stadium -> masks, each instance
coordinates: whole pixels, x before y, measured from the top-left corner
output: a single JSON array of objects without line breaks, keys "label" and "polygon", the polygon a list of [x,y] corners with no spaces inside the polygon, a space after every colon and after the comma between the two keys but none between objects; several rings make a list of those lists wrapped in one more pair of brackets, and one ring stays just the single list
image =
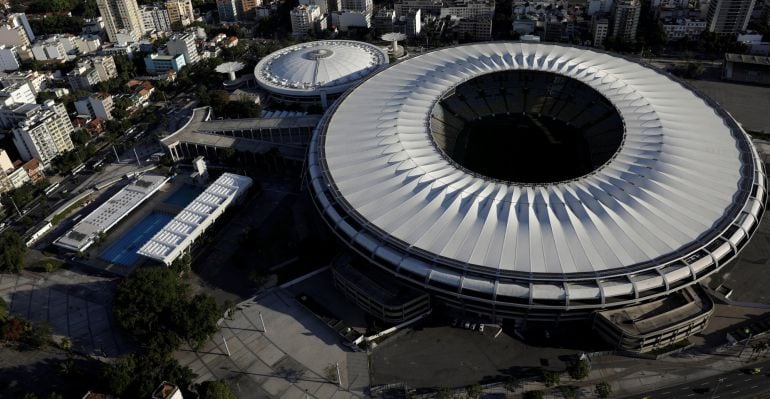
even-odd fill
[{"label": "stadium", "polygon": [[[668,324],[636,325],[637,330],[616,332],[634,339],[622,345],[647,348],[649,336],[686,327],[688,335],[705,326],[712,304],[697,284],[733,259],[754,233],[764,210],[767,184],[764,169],[746,133],[720,106],[665,74],[628,59],[590,49],[548,44],[500,42],[457,46],[436,50],[390,66],[353,87],[325,113],[310,144],[308,167],[314,201],[326,223],[373,273],[383,273],[419,292],[429,293],[430,301],[488,320],[520,319],[535,320],[586,319],[604,311],[608,323],[627,330],[623,320],[642,323],[647,316],[667,314]],[[686,299],[673,306],[665,301],[672,296]],[[680,306],[685,302],[698,304],[697,311]]]},{"label": "stadium", "polygon": [[329,103],[340,96],[343,92],[368,75],[380,69],[388,64],[388,54],[382,49],[368,43],[344,40],[323,40],[294,45],[277,51],[263,58],[255,67],[254,74],[258,85],[271,94],[272,99],[281,102],[322,105],[325,109]]}]

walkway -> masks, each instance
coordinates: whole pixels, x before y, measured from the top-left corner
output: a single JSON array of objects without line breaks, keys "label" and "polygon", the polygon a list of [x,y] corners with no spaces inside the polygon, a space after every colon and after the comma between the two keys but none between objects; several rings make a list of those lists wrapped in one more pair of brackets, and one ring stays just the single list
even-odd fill
[{"label": "walkway", "polygon": [[[287,291],[277,288],[258,298],[253,298],[241,303],[232,318],[223,320],[220,333],[214,335],[198,352],[188,348],[176,352],[175,356],[183,366],[188,366],[198,375],[195,382],[216,379],[228,379],[240,398],[290,398],[303,399],[307,393],[310,398],[327,399],[346,399],[363,397],[369,384],[366,354],[355,352],[341,344],[340,337],[303,307]],[[336,364],[339,364],[342,383],[341,388],[336,381]],[[268,330],[263,330],[262,318]]]}]

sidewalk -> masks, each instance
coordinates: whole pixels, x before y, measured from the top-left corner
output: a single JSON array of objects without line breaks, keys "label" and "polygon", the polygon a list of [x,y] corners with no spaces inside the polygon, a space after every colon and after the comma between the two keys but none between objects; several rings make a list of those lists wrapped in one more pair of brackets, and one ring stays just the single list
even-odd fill
[{"label": "sidewalk", "polygon": [[[231,319],[224,319],[220,332],[214,335],[198,352],[188,348],[176,352],[175,356],[183,366],[188,366],[198,375],[195,382],[216,379],[229,379],[239,398],[266,397],[283,398],[354,399],[364,397],[369,384],[366,354],[355,352],[341,345],[339,336],[297,303],[293,297],[282,289],[277,288],[258,298],[253,298],[239,304]],[[338,384],[336,371],[338,363],[342,385]]]}]

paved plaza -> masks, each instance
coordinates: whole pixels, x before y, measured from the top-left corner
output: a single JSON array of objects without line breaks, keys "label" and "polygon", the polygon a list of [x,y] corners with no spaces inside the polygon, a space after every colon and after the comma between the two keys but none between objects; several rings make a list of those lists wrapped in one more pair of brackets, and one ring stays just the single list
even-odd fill
[{"label": "paved plaza", "polygon": [[33,321],[47,322],[51,327],[54,334],[70,337],[74,350],[85,353],[112,357],[126,353],[129,349],[121,335],[113,325],[111,312],[112,300],[115,284],[114,279],[88,275],[69,270],[59,270],[45,275],[27,272],[20,274],[0,274],[0,295],[9,305],[11,313]]},{"label": "paved plaza", "polygon": [[[227,379],[240,398],[286,398],[301,399],[305,397],[324,399],[343,399],[363,397],[369,383],[367,354],[360,352],[355,352],[344,346],[339,336],[298,303],[290,293],[279,287],[258,298],[253,298],[240,304],[230,319],[223,320],[220,333],[216,334],[197,352],[189,348],[175,352],[175,356],[183,366],[189,366],[197,376],[195,382],[217,379]],[[339,364],[342,386],[337,384],[335,364]],[[267,331],[263,329],[261,314]]]}]

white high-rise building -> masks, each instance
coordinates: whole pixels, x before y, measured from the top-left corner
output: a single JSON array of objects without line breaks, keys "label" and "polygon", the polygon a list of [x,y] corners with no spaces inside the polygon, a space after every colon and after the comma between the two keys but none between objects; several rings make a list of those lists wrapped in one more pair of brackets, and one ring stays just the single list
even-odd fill
[{"label": "white high-rise building", "polygon": [[143,26],[145,32],[155,31],[156,32],[171,32],[171,23],[167,9],[157,6],[142,6],[140,10],[142,17]]},{"label": "white high-rise building", "polygon": [[167,43],[167,51],[169,55],[174,56],[181,54],[184,56],[186,65],[192,65],[200,60],[200,55],[198,54],[197,47],[195,43],[195,35],[192,33],[187,33],[183,34],[175,34],[170,37]]},{"label": "white high-rise building", "polygon": [[314,5],[299,5],[290,11],[290,16],[293,36],[306,36],[309,31],[314,29],[316,21],[321,17],[320,7]]},{"label": "white high-rise building", "polygon": [[171,24],[178,23],[183,27],[191,24],[195,18],[191,0],[167,0],[165,4],[169,19]]},{"label": "white high-rise building", "polygon": [[372,13],[373,9],[373,0],[340,0],[341,11],[356,11],[366,13]]},{"label": "white high-rise building", "polygon": [[755,4],[755,0],[710,0],[707,14],[707,29],[711,32],[719,34],[736,34],[746,30]]},{"label": "white high-rise building", "polygon": [[5,23],[0,26],[0,44],[12,46],[28,46],[35,40],[35,36],[24,13],[16,13],[8,16]]},{"label": "white high-rise building", "polygon": [[92,118],[100,118],[104,120],[108,120],[112,119],[111,111],[114,109],[114,103],[112,97],[109,93],[99,93],[84,98],[75,102],[76,111],[81,115],[86,115]]},{"label": "white high-rise building", "polygon": [[12,130],[14,143],[22,159],[26,161],[34,158],[39,160],[44,169],[48,168],[54,158],[66,152],[75,149],[70,137],[74,129],[63,104],[55,104],[53,100],[48,100],[34,112],[32,116],[22,121]]},{"label": "white high-rise building", "polygon": [[595,15],[592,19],[591,32],[592,30],[592,46],[597,47],[603,46],[604,41],[608,35],[609,29],[609,21],[605,18],[599,18]]},{"label": "white high-rise building", "polygon": [[641,12],[641,2],[638,0],[617,0],[613,5],[611,19],[612,23],[611,32],[612,37],[620,39],[626,42],[635,42],[638,29],[639,20]]},{"label": "white high-rise building", "polygon": [[16,82],[18,83],[11,84],[0,89],[0,103],[4,106],[9,107],[18,104],[36,104],[36,97],[30,85],[26,83]]},{"label": "white high-rise building", "polygon": [[120,41],[118,34],[123,32],[135,41],[138,42],[144,33],[144,27],[142,22],[140,10],[136,0],[96,0],[101,15],[105,24],[105,29],[111,42],[119,43]]}]

